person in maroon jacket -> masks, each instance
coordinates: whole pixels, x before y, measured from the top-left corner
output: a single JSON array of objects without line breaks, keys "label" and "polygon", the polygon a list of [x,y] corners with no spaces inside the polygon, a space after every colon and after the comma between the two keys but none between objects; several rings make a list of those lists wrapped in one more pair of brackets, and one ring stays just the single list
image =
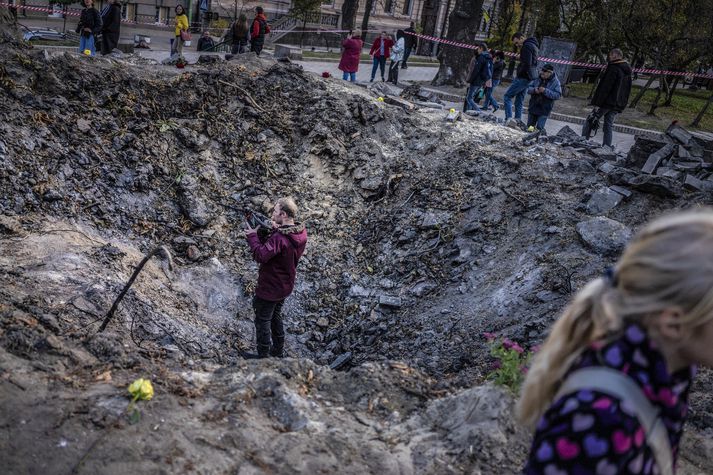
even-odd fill
[{"label": "person in maroon jacket", "polygon": [[262,243],[258,236],[257,229],[246,227],[245,235],[255,261],[260,264],[257,285],[253,302],[255,321],[258,358],[265,358],[269,356],[282,357],[284,351],[285,335],[281,312],[285,300],[293,290],[298,262],[305,250],[307,241],[307,234],[304,224],[295,221],[297,206],[292,198],[280,198],[275,203],[272,214],[273,230],[269,237]]},{"label": "person in maroon jacket", "polygon": [[349,80],[352,82],[356,82],[356,73],[358,70],[361,51],[363,44],[360,31],[350,32],[342,43],[343,50],[340,62],[338,67],[343,73],[343,80]]},{"label": "person in maroon jacket", "polygon": [[382,81],[385,81],[384,76],[386,60],[390,57],[390,49],[395,42],[388,36],[385,31],[382,31],[379,37],[377,37],[372,46],[369,53],[373,60],[373,64],[370,83],[374,81],[375,76],[377,69],[380,69]]}]

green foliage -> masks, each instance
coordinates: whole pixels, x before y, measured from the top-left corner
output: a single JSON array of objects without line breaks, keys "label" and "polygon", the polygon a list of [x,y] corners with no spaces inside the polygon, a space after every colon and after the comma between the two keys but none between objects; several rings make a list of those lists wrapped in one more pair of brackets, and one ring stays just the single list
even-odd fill
[{"label": "green foliage", "polygon": [[537,16],[537,22],[535,34],[536,37],[541,38],[548,36],[553,37],[558,35],[560,28],[560,0],[537,0],[534,6],[534,10]]},{"label": "green foliage", "polygon": [[496,18],[494,25],[491,31],[492,35],[488,43],[491,47],[498,49],[511,49],[512,45],[511,36],[516,32],[522,13],[522,9],[519,0],[505,0],[500,5],[500,11]]},{"label": "green foliage", "polygon": [[322,0],[293,0],[289,15],[293,17],[301,20],[306,23],[312,15],[319,13],[322,4]]},{"label": "green foliage", "polygon": [[497,339],[494,334],[486,333],[485,335],[489,342],[491,355],[496,359],[494,370],[488,374],[488,379],[492,380],[497,385],[505,387],[513,393],[518,393],[526,375],[527,366],[533,354],[533,351],[526,351],[518,344],[506,338],[502,339]]}]

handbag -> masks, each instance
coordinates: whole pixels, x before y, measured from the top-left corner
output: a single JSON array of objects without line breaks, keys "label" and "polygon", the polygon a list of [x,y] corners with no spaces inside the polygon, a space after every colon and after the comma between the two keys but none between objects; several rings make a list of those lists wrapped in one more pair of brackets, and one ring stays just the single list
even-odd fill
[{"label": "handbag", "polygon": [[191,40],[191,36],[190,32],[186,30],[182,30],[180,33],[180,37],[182,41],[189,41]]}]

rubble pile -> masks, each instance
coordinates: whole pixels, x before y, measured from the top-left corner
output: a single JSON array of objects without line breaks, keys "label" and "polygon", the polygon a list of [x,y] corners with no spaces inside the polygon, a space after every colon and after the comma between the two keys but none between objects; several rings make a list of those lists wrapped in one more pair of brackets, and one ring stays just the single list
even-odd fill
[{"label": "rubble pile", "polygon": [[[133,58],[84,58],[69,54],[52,57],[40,51],[0,48],[0,373],[3,438],[12,441],[11,471],[23,472],[42,456],[43,473],[149,471],[267,473],[515,473],[527,449],[527,434],[512,421],[512,397],[484,382],[493,362],[481,333],[492,331],[527,345],[538,343],[573,291],[610,264],[636,227],[663,210],[711,201],[708,195],[690,193],[665,199],[629,184],[614,183],[616,173],[601,171],[606,163],[636,175],[621,159],[590,154],[588,145],[551,141],[522,142],[522,132],[478,120],[445,121],[448,112],[426,106],[418,110],[408,97],[397,97],[379,84],[367,90],[304,73],[298,65],[251,57],[183,69],[135,64]],[[246,248],[241,227],[245,210],[268,211],[275,197],[294,195],[310,236],[295,290],[285,306],[288,360],[244,361],[240,354],[254,345],[251,300],[257,269]],[[125,387],[140,375],[152,378],[157,391],[137,425],[125,423]],[[153,257],[127,294],[105,332],[96,329],[143,255],[164,244],[174,263]],[[609,194],[594,204],[602,188],[622,194],[617,206],[606,206]],[[692,408],[701,428],[708,427],[705,404]]]}]

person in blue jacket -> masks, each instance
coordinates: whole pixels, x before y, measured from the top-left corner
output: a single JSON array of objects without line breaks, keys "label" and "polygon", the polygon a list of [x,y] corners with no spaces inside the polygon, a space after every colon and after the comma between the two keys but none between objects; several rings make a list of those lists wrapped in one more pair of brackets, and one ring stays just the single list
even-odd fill
[{"label": "person in blue jacket", "polygon": [[470,110],[479,111],[480,109],[475,100],[475,96],[483,89],[492,85],[493,62],[485,43],[479,41],[475,47],[473,60],[471,62],[471,66],[467,81],[469,85],[466,97],[466,107],[465,111]]},{"label": "person in blue jacket", "polygon": [[528,128],[533,127],[539,130],[544,130],[546,121],[550,114],[554,106],[554,102],[560,98],[562,93],[560,82],[551,64],[546,63],[542,68],[538,78],[532,81],[527,89],[527,93],[531,95],[528,110],[528,120],[527,124]]}]

